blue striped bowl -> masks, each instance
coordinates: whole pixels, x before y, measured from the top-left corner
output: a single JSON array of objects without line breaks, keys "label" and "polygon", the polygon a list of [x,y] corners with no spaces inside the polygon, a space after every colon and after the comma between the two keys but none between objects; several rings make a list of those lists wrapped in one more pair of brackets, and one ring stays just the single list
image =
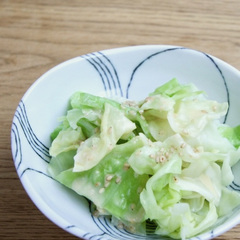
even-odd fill
[{"label": "blue striped bowl", "polygon": [[[13,119],[11,133],[11,143],[13,159],[20,179],[26,191],[32,200],[43,214],[60,227],[72,234],[81,238],[90,240],[129,239],[168,239],[163,237],[152,235],[150,225],[147,236],[134,235],[124,230],[120,230],[113,226],[107,217],[94,218],[91,204],[84,198],[65,188],[50,177],[46,170],[50,157],[48,152],[50,143],[49,133],[56,127],[58,117],[64,114],[67,108],[68,99],[75,91],[79,90],[107,97],[124,97],[136,100],[144,98],[158,86],[175,77],[182,83],[192,82],[199,88],[207,92],[210,98],[220,101],[227,101],[230,107],[224,121],[230,125],[239,125],[240,113],[238,109],[240,86],[240,72],[222,61],[205,53],[183,47],[150,45],[152,46],[142,46],[128,47],[97,52],[77,57],[61,64],[48,71],[35,82],[24,95],[17,108]],[[240,222],[240,206],[228,216],[220,220],[214,228],[192,239],[204,240],[213,238],[229,230]],[[240,171],[240,164],[234,168],[236,178],[231,187],[240,192],[240,175],[236,173]]]}]

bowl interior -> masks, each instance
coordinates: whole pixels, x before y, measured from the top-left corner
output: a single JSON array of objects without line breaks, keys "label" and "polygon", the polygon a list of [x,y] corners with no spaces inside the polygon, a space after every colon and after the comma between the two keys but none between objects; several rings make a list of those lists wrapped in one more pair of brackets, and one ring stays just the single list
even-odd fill
[{"label": "bowl interior", "polygon": [[[237,70],[220,60],[207,54],[190,49],[172,46],[137,46],[92,53],[69,60],[53,68],[38,79],[30,88],[23,97],[18,106],[13,120],[11,134],[13,159],[20,179],[25,189],[38,208],[51,220],[62,228],[77,236],[87,239],[137,239],[155,239],[155,236],[134,236],[123,230],[119,230],[110,225],[108,218],[95,218],[91,213],[91,204],[84,198],[65,188],[50,177],[46,170],[50,157],[48,151],[50,144],[50,133],[58,124],[57,119],[66,112],[69,97],[75,92],[79,90],[106,97],[123,97],[138,100],[144,98],[157,87],[173,78],[177,78],[182,83],[192,83],[206,92],[209,98],[229,103],[229,112],[222,121],[232,126],[239,124],[240,114],[238,107],[240,87],[240,74]],[[225,218],[220,220],[219,224],[213,229],[195,239],[207,239],[217,236],[240,222],[240,207]],[[235,180],[231,187],[240,192],[240,178],[238,173],[240,169],[240,164],[234,166]]]}]

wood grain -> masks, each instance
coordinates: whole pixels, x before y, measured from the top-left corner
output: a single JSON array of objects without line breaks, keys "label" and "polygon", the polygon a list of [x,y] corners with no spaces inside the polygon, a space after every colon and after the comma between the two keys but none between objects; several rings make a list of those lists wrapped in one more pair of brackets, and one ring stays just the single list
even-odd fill
[{"label": "wood grain", "polygon": [[[180,0],[151,0],[147,1],[125,0],[104,0],[100,1],[94,0],[71,0],[67,1],[47,0],[0,0],[0,126],[0,239],[8,240],[13,239],[25,240],[36,239],[67,239],[72,240],[77,238],[60,229],[46,218],[34,205],[25,192],[17,176],[12,159],[10,145],[10,132],[12,117],[20,99],[33,82],[46,71],[61,62],[80,55],[95,51],[117,47],[146,44],[165,44],[189,47],[217,56],[240,70],[240,0],[223,0],[198,0],[194,1]],[[215,239],[221,240],[226,239],[240,239],[240,225]]]}]

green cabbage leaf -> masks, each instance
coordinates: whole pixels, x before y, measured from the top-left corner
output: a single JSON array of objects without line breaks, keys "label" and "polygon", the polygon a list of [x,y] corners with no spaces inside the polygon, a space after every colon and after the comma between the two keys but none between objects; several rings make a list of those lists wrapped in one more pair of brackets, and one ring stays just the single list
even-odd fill
[{"label": "green cabbage leaf", "polygon": [[185,239],[190,238],[206,231],[234,210],[240,203],[240,194],[229,187],[234,180],[233,168],[240,160],[240,127],[231,127],[221,122],[222,117],[227,113],[228,104],[209,100],[203,91],[198,90],[193,84],[180,84],[175,78],[157,88],[142,101],[136,102],[125,99],[114,100],[85,93],[77,92],[71,97],[67,114],[59,118],[61,122],[50,135],[52,142],[50,149],[51,160],[48,166],[48,170],[51,176],[62,184],[79,194],[87,198],[95,204],[98,214],[112,216],[113,224],[118,225],[122,223],[130,231],[144,233],[146,222],[151,222],[156,226],[155,233],[164,236],[169,236],[175,239]]}]

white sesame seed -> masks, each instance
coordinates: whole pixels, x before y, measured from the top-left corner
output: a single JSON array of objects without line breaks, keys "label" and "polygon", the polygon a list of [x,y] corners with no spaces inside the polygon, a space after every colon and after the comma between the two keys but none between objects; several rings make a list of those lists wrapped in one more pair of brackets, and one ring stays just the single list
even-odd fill
[{"label": "white sesame seed", "polygon": [[150,154],[149,157],[153,159],[155,158],[154,154]]},{"label": "white sesame seed", "polygon": [[125,163],[124,166],[124,170],[128,170],[130,167],[129,163]]},{"label": "white sesame seed", "polygon": [[134,116],[136,115],[136,112],[133,110],[132,109],[129,113]]},{"label": "white sesame seed", "polygon": [[147,97],[145,100],[145,102],[149,102],[151,99],[151,97]]},{"label": "white sesame seed", "polygon": [[117,185],[118,184],[121,182],[121,177],[117,177],[115,181]]},{"label": "white sesame seed", "polygon": [[134,226],[130,226],[129,229],[130,232],[133,233],[136,231],[135,227]]},{"label": "white sesame seed", "polygon": [[114,127],[110,126],[107,131],[108,134],[111,134],[112,132],[112,128]]},{"label": "white sesame seed", "polygon": [[124,104],[128,106],[135,106],[137,104],[133,101],[125,101]]},{"label": "white sesame seed", "polygon": [[122,103],[121,106],[121,107],[123,110],[126,109],[126,105],[125,107]]},{"label": "white sesame seed", "polygon": [[101,194],[105,191],[105,188],[101,188],[99,191],[100,195]]},{"label": "white sesame seed", "polygon": [[160,152],[164,152],[166,150],[162,147],[161,146]]},{"label": "white sesame seed", "polygon": [[199,146],[193,149],[195,153],[198,153],[203,152],[203,147],[201,146]]},{"label": "white sesame seed", "polygon": [[96,209],[93,213],[94,218],[95,217],[99,217],[99,211],[97,210]]},{"label": "white sesame seed", "polygon": [[107,175],[106,177],[106,181],[111,181],[113,177],[113,175]]},{"label": "white sesame seed", "polygon": [[180,146],[180,148],[184,148],[186,145],[186,143],[182,143]]},{"label": "white sesame seed", "polygon": [[133,202],[130,206],[130,209],[133,211],[135,208],[135,204]]},{"label": "white sesame seed", "polygon": [[218,109],[217,108],[216,105],[213,105],[212,108],[214,112]]},{"label": "white sesame seed", "polygon": [[124,227],[123,223],[119,222],[117,225],[118,229],[123,229]]},{"label": "white sesame seed", "polygon": [[161,164],[162,163],[166,161],[166,157],[165,156],[161,156],[160,159]]}]

